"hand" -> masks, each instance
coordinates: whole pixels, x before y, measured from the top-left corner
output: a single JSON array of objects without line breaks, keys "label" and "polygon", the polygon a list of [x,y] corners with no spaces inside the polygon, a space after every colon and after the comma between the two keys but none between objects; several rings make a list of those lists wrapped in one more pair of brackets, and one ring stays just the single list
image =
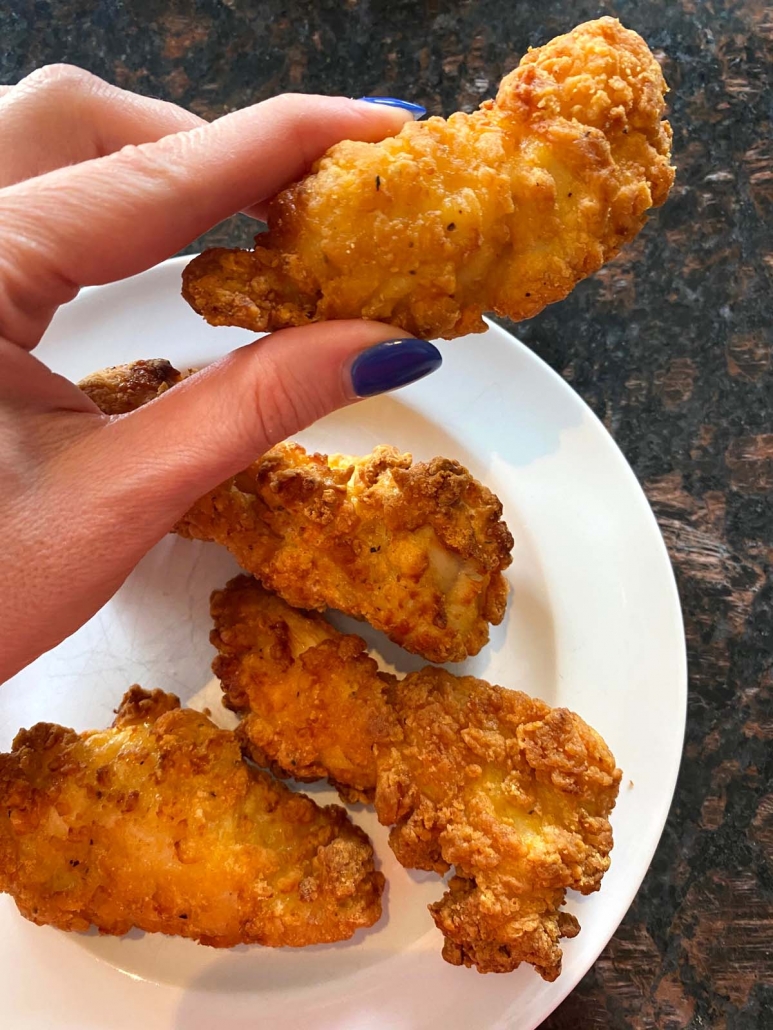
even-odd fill
[{"label": "hand", "polygon": [[102,415],[77,387],[43,366],[31,353],[59,305],[73,299],[81,286],[107,283],[139,272],[170,256],[220,220],[242,209],[260,214],[263,202],[304,172],[329,146],[343,138],[374,141],[397,132],[409,115],[400,109],[337,98],[284,95],[208,123],[172,105],[123,92],[78,69],[55,65],[0,91],[0,590],[0,682],[74,631],[112,595],[141,556],[168,531],[192,502],[272,446],[332,410],[367,395],[411,381],[440,364],[439,353],[423,340],[379,348],[378,344],[404,336],[388,326],[360,321],[325,323],[278,333],[238,350],[134,413],[113,418]]}]

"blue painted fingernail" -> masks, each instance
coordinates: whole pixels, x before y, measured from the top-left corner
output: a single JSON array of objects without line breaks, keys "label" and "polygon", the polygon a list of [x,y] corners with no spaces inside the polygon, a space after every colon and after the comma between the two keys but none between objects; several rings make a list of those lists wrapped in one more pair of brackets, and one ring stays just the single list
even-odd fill
[{"label": "blue painted fingernail", "polygon": [[441,353],[433,344],[425,340],[409,338],[387,341],[375,345],[358,354],[351,365],[350,374],[353,391],[359,397],[367,397],[398,388],[419,380],[439,368],[442,363]]},{"label": "blue painted fingernail", "polygon": [[392,97],[376,97],[369,96],[358,98],[361,100],[368,103],[397,108],[410,112],[416,121],[426,115],[426,110],[423,106]]}]

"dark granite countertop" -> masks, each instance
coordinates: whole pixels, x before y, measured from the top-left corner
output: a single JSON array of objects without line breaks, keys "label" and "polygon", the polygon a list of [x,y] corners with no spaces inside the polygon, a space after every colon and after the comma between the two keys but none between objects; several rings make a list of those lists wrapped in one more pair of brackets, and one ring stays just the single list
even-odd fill
[{"label": "dark granite countertop", "polygon": [[[315,0],[18,0],[0,9],[0,82],[12,82],[39,65],[55,61],[75,62],[123,86],[178,102],[209,118],[288,89],[353,95],[383,93],[421,102],[434,114],[476,107],[527,48],[601,13],[615,14],[645,36],[661,57],[669,83],[677,182],[671,198],[632,245],[567,299],[514,330],[570,382],[606,423],[639,476],[659,519],[675,568],[685,612],[691,679],[686,751],[673,808],[651,870],[623,924],[588,976],[544,1025],[551,1030],[708,1027],[732,1030],[773,1027],[773,332],[773,8],[763,0],[623,0],[603,3],[511,0]],[[249,232],[235,220],[207,235],[207,242],[244,242]]]}]

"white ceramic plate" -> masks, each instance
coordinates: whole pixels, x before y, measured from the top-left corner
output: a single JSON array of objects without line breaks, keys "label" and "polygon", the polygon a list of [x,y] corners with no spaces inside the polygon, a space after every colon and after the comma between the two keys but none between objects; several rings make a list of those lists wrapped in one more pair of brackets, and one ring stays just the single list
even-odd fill
[{"label": "white ceramic plate", "polygon": [[[388,881],[385,915],[377,926],[348,943],[297,950],[245,947],[222,953],[181,939],[132,932],[123,939],[64,933],[25,922],[7,896],[0,897],[0,1005],[4,1027],[67,1030],[210,1030],[215,1026],[280,1030],[483,1030],[535,1028],[581,979],[621,921],[649,865],[669,808],[682,750],[686,697],[685,652],[679,604],[670,565],[655,519],[634,476],[610,436],[577,395],[536,356],[493,324],[486,334],[445,344],[442,371],[396,394],[371,400],[326,418],[299,438],[316,449],[361,454],[386,441],[423,459],[439,454],[459,459],[500,496],[516,542],[508,615],[481,656],[454,667],[572,708],[603,734],[625,773],[614,819],[613,865],[597,895],[569,900],[583,927],[577,939],[564,942],[564,970],[557,982],[548,985],[527,965],[508,975],[487,975],[446,965],[426,905],[443,893],[439,878],[407,871],[398,866],[372,813],[360,807],[351,814],[372,837]],[[112,601],[79,632],[0,689],[0,748],[6,751],[17,728],[45,719],[81,729],[106,726],[123,691],[134,682],[175,692],[186,702],[219,704],[210,669],[208,595],[236,570],[222,549],[169,537],[147,556]],[[36,353],[53,369],[75,380],[98,368],[143,357],[166,357],[181,368],[205,363],[251,337],[239,329],[213,329],[193,314],[178,294],[183,260],[176,259],[126,282],[86,291],[58,315]],[[399,669],[422,664],[371,632],[368,639]],[[334,800],[332,792],[312,787],[317,800]]]}]

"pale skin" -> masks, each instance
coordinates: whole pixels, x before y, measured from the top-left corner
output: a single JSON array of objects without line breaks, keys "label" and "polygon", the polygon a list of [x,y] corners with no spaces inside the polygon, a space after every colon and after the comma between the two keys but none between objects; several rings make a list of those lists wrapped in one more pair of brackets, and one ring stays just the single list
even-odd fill
[{"label": "pale skin", "polygon": [[196,499],[271,447],[330,411],[356,400],[346,369],[365,347],[407,335],[386,325],[358,321],[324,323],[286,330],[241,348],[139,411],[113,418],[105,417],[77,387],[40,363],[32,353],[58,307],[74,298],[82,286],[103,284],[133,275],[172,255],[222,219],[240,210],[260,216],[262,203],[305,172],[316,157],[341,138],[374,141],[397,132],[409,116],[399,110],[337,98],[284,95],[208,123],[173,105],[124,92],[76,68],[56,65],[37,71],[14,87],[0,87],[0,631],[0,683],[74,631],[110,598],[143,554],[159,540]]}]

